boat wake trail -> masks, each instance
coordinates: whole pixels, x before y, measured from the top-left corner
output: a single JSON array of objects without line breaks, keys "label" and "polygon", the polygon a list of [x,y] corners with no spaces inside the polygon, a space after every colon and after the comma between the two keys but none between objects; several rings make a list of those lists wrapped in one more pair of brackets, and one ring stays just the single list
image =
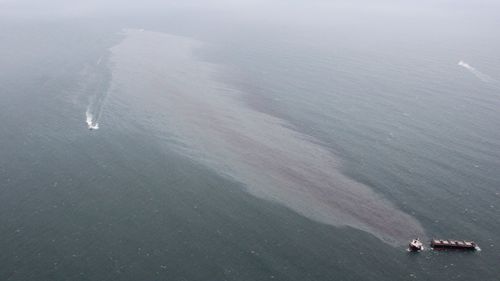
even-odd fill
[{"label": "boat wake trail", "polygon": [[85,120],[89,130],[95,130],[99,129],[99,121],[103,110],[103,106],[108,92],[110,75],[109,70],[106,63],[103,63],[106,58],[100,57],[94,65],[86,65],[82,72],[81,90],[88,101],[85,113]]},{"label": "boat wake trail", "polygon": [[479,79],[484,82],[488,83],[495,82],[495,80],[489,76],[479,71],[465,62],[461,60],[458,63],[459,66],[463,67],[468,70],[472,73]]}]

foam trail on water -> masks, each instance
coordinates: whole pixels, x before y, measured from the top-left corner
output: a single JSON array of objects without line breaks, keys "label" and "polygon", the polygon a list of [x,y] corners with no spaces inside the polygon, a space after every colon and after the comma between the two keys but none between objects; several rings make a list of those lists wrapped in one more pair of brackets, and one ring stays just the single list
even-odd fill
[{"label": "foam trail on water", "polygon": [[482,81],[485,82],[489,83],[491,82],[495,82],[495,80],[489,76],[479,71],[465,62],[461,60],[458,63],[459,66],[463,67],[468,70],[472,73],[478,78]]},{"label": "foam trail on water", "polygon": [[86,115],[86,122],[88,126],[91,126],[92,124],[93,115],[90,112],[90,108],[87,108]]},{"label": "foam trail on water", "polygon": [[85,113],[85,119],[88,129],[93,130],[99,129],[99,122],[103,111],[106,98],[108,91],[110,75],[107,63],[107,54],[99,57],[95,63],[85,65],[82,71],[81,86],[81,92],[85,94],[88,100]]}]

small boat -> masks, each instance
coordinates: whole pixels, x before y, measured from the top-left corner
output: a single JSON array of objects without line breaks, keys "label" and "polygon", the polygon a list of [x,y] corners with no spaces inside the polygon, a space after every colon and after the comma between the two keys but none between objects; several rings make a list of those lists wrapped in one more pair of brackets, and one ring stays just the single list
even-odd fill
[{"label": "small boat", "polygon": [[414,252],[422,251],[424,248],[422,242],[418,239],[420,238],[417,238],[410,241],[408,250]]},{"label": "small boat", "polygon": [[431,242],[431,247],[434,249],[449,249],[470,250],[478,250],[479,248],[477,244],[473,241],[457,240],[435,239],[432,239]]},{"label": "small boat", "polygon": [[98,123],[92,124],[93,123],[88,123],[88,129],[91,130],[95,130],[99,129],[99,127]]}]

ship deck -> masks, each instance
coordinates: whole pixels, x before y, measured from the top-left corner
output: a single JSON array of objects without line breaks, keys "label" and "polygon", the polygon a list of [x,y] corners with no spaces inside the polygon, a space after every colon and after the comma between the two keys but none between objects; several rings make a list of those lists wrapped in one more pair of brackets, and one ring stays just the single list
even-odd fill
[{"label": "ship deck", "polygon": [[476,247],[477,246],[475,242],[471,241],[459,240],[450,240],[444,239],[446,240],[438,239],[433,239],[431,242],[431,247],[436,248],[444,248],[465,249],[475,249]]}]

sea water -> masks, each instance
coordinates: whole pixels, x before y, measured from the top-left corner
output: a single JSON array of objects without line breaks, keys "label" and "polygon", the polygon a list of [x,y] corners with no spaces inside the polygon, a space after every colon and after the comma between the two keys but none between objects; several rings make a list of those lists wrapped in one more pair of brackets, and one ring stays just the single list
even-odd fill
[{"label": "sea water", "polygon": [[[498,36],[493,31],[498,22],[480,5],[471,10],[464,7],[394,4],[381,6],[294,2],[288,5],[258,3],[156,6],[162,13],[139,10],[134,15],[120,10],[74,14],[63,9],[60,15],[33,14],[29,20],[13,12],[1,20],[2,53],[0,79],[0,184],[1,280],[426,280],[496,280],[499,275],[498,262],[500,145]],[[474,253],[426,251],[416,254],[406,252],[406,243],[415,236],[476,240],[482,250]],[[99,130],[88,130],[88,126],[99,126]]]}]

